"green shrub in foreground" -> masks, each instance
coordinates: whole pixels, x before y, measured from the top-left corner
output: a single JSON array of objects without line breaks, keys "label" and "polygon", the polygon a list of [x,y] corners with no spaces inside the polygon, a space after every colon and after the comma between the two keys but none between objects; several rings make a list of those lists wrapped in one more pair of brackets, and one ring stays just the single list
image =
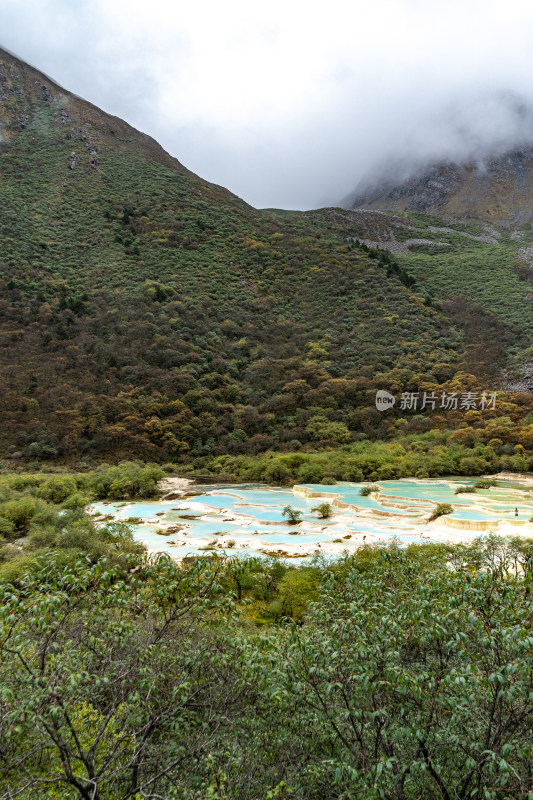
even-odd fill
[{"label": "green shrub in foreground", "polygon": [[[530,591],[533,541],[490,539],[463,546],[364,547],[348,558],[278,574],[280,565],[255,559],[251,565],[232,559],[189,559],[180,567],[164,557],[151,563],[135,555],[116,567],[104,559],[92,565],[83,560],[69,565],[49,557],[31,569],[17,586],[0,585],[0,749],[0,784],[6,797],[39,798],[131,798],[142,794],[189,800],[211,798],[322,800],[326,798],[432,800],[457,797],[526,798],[530,789],[533,674]],[[260,633],[237,615],[230,587],[237,579],[245,602],[249,571],[258,576],[279,585],[277,624]],[[294,623],[282,618],[292,605]]]}]

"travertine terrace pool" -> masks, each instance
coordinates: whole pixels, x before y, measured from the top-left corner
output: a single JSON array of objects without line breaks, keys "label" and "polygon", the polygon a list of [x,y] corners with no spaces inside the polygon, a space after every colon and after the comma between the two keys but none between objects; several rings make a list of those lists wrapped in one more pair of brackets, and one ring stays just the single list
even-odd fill
[{"label": "travertine terrace pool", "polygon": [[[499,481],[497,486],[457,495],[454,491],[461,486],[473,486],[475,479],[452,478],[429,480],[404,479],[378,482],[379,490],[366,497],[359,494],[364,483],[339,483],[331,486],[306,484],[285,488],[250,485],[219,485],[195,487],[194,491],[180,499],[124,503],[95,502],[90,509],[98,520],[129,521],[135,539],[143,543],[151,552],[167,552],[175,557],[225,551],[245,557],[268,555],[307,559],[319,553],[330,556],[347,552],[363,544],[396,541],[401,544],[429,541],[459,542],[492,532],[506,535],[533,536],[533,488],[514,482]],[[453,505],[453,513],[428,524],[429,516],[439,502]],[[288,525],[282,510],[288,505],[302,512],[299,525]],[[333,515],[328,519],[322,519],[311,509],[325,501],[332,505]]]}]

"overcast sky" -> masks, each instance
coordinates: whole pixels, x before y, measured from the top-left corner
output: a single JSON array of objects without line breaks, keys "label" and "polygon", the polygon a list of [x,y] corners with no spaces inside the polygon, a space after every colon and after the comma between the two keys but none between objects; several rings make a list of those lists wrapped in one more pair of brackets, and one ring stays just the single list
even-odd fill
[{"label": "overcast sky", "polygon": [[389,161],[477,155],[533,138],[533,123],[526,104],[533,104],[533,3],[529,0],[329,0],[315,4],[310,0],[258,1],[221,0],[0,0],[0,44],[57,80],[60,84],[155,137],[170,153],[203,178],[224,185],[256,207],[308,208],[337,203],[359,183]]}]

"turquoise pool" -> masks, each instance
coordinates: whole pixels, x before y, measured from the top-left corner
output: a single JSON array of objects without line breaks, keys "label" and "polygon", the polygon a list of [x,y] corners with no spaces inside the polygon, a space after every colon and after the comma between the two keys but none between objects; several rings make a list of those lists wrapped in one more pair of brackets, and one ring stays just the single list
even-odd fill
[{"label": "turquoise pool", "polygon": [[[533,515],[533,492],[515,492],[501,483],[493,489],[455,495],[457,486],[473,485],[474,479],[452,478],[418,482],[414,480],[379,481],[379,492],[365,497],[359,493],[364,483],[339,483],[333,486],[305,484],[291,489],[250,485],[196,487],[195,494],[178,500],[123,503],[96,503],[91,507],[93,514],[110,516],[119,521],[137,518],[142,522],[130,524],[135,539],[144,543],[148,549],[181,555],[211,552],[203,549],[216,543],[216,550],[224,549],[249,557],[261,551],[285,549],[292,555],[349,550],[364,542],[394,540],[401,543],[418,542],[430,539],[434,528],[427,525],[428,518],[437,503],[449,503],[454,508],[451,519],[465,522],[463,537],[472,537],[480,533],[467,530],[469,521],[518,522],[527,523]],[[335,503],[333,516],[326,520],[319,519],[312,508],[328,500]],[[288,505],[302,513],[300,525],[288,525],[282,510]],[[525,525],[516,529],[516,533],[533,536],[533,526]],[[156,530],[171,526],[179,530],[167,536],[160,535]],[[319,494],[315,497],[303,495],[305,491]],[[457,532],[450,529],[450,538],[457,537]]]}]

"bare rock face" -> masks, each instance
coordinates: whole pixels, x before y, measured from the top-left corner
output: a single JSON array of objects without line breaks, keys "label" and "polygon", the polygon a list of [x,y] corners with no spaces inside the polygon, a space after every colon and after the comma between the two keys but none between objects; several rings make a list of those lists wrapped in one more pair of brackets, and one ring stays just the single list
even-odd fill
[{"label": "bare rock face", "polygon": [[533,360],[526,360],[523,365],[522,369],[522,373],[520,377],[508,383],[505,387],[507,391],[522,392],[533,392]]},{"label": "bare rock face", "polygon": [[436,214],[444,219],[473,218],[514,226],[531,222],[533,218],[533,147],[524,147],[476,162],[462,163],[445,162],[431,165],[408,178],[397,182],[385,178],[372,185],[358,188],[343,204],[349,208],[363,208],[398,213],[409,210]]}]

